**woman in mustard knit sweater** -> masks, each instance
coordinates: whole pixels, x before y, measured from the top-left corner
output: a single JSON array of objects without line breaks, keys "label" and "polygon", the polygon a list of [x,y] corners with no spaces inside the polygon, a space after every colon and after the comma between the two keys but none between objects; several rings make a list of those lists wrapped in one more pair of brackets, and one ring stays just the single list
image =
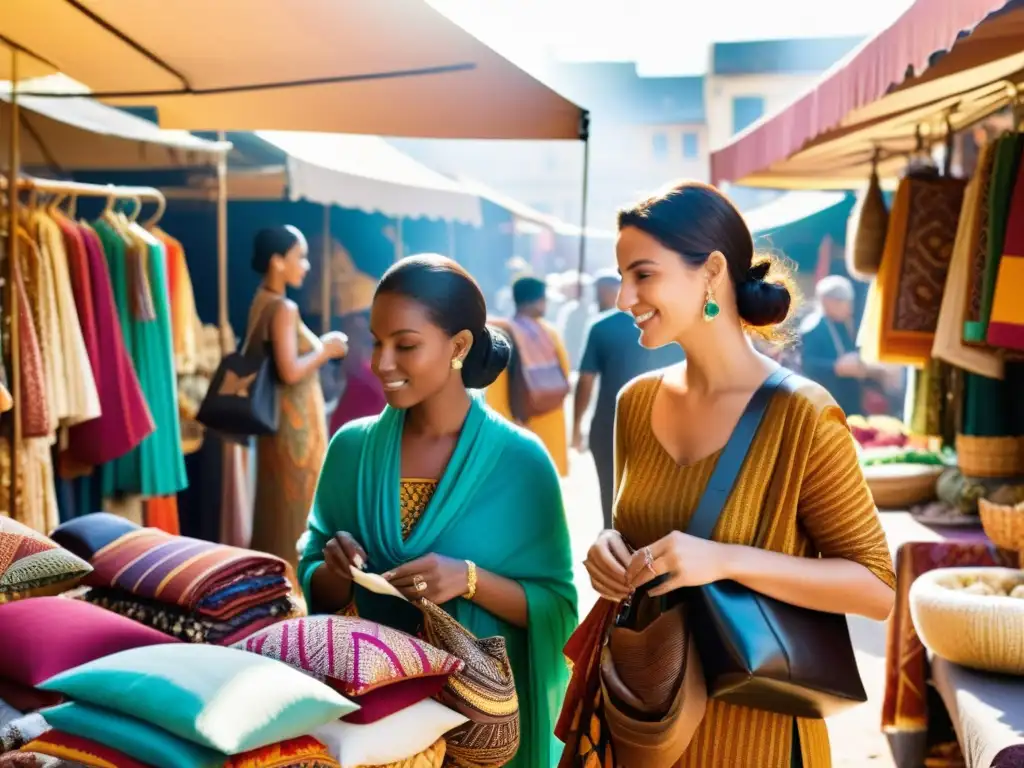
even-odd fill
[{"label": "woman in mustard knit sweater", "polygon": [[[711,541],[683,534],[718,458],[748,401],[777,365],[753,348],[747,332],[767,333],[788,316],[792,297],[778,265],[755,257],[750,232],[737,209],[712,186],[687,181],[620,213],[617,257],[623,280],[618,307],[634,315],[645,348],[680,343],[686,354],[686,363],[635,379],[620,392],[617,409],[614,529],[603,532],[589,551],[586,565],[596,592],[609,601],[619,601],[657,575],[668,574],[668,581],[649,592],[654,595],[729,578],[773,598],[811,609],[886,619],[893,604],[895,579],[887,543],[844,416],[827,391],[810,381],[775,393]],[[826,768],[832,764],[825,723],[710,701],[695,734],[677,764],[682,768]],[[569,695],[563,720],[574,723],[566,741],[579,755],[603,742],[600,711],[587,715],[592,705]],[[603,747],[596,755],[604,766],[607,755]]]}]

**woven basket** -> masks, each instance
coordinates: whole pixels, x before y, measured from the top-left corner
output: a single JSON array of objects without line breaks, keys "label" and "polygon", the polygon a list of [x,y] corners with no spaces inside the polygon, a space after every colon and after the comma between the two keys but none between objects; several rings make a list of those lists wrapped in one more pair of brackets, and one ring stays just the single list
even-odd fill
[{"label": "woven basket", "polygon": [[908,509],[912,506],[930,501],[937,497],[937,482],[945,467],[940,465],[906,464],[883,464],[864,467],[863,472],[877,507],[881,509]]},{"label": "woven basket", "polygon": [[979,511],[983,529],[990,540],[998,547],[1004,549],[1018,551],[1024,550],[1024,502],[1013,505],[998,504],[982,498],[979,502]]},{"label": "woven basket", "polygon": [[1024,572],[1003,568],[950,568],[933,570],[919,577],[912,585],[909,593],[911,616],[917,633],[923,644],[933,653],[956,664],[984,671],[1018,675],[1024,675],[1024,599],[1004,596],[971,594],[955,588],[966,578],[975,579],[981,577],[990,582],[1004,579],[1024,582]]},{"label": "woven basket", "polygon": [[965,476],[980,478],[1005,478],[1024,475],[1024,441],[1019,437],[978,437],[959,434],[956,438],[956,448],[959,467]]},{"label": "woven basket", "polygon": [[878,272],[884,250],[889,221],[889,214],[879,182],[877,174],[873,171],[868,186],[859,198],[849,220],[846,253],[847,271],[852,277],[863,282],[869,282]]}]

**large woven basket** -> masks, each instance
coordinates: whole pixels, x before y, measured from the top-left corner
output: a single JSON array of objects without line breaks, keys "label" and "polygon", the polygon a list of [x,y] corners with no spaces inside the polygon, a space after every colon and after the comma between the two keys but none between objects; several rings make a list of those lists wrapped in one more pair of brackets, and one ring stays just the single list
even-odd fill
[{"label": "large woven basket", "polygon": [[908,509],[912,506],[930,501],[937,497],[937,482],[945,467],[939,465],[908,464],[885,464],[864,466],[863,472],[877,507],[881,509]]},{"label": "large woven basket", "polygon": [[1024,599],[1004,596],[974,594],[955,588],[966,580],[982,578],[987,581],[1014,580],[1024,583],[1024,572],[1003,568],[949,568],[930,571],[919,577],[910,589],[910,610],[915,629],[924,646],[935,654],[956,664],[984,671],[1018,675],[1024,675]]},{"label": "large woven basket", "polygon": [[979,511],[983,529],[990,540],[998,547],[1004,549],[1018,551],[1024,550],[1024,502],[1013,505],[1001,504],[983,498],[979,500]]},{"label": "large woven basket", "polygon": [[979,437],[960,434],[956,438],[956,448],[959,467],[965,476],[980,478],[1007,478],[1024,475],[1024,440],[1020,437]]}]

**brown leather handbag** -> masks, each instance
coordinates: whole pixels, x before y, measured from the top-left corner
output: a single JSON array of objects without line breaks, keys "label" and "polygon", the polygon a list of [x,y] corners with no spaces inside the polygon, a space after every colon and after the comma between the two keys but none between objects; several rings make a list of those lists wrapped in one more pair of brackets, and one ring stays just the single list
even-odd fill
[{"label": "brown leather handbag", "polygon": [[[804,609],[766,596],[733,581],[722,581],[685,591],[690,606],[692,631],[701,659],[710,697],[733,704],[805,718],[825,718],[868,699],[859,675],[845,615]],[[711,540],[716,523],[726,504],[770,400],[778,390],[799,387],[800,378],[781,366],[770,376],[752,398],[718,460],[686,533]]]}]

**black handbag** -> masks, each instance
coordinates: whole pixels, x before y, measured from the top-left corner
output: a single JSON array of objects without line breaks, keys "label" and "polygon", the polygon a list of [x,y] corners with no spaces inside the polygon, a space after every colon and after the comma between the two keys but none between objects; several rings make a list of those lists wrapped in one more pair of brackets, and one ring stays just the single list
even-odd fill
[{"label": "black handbag", "polygon": [[223,358],[211,380],[209,389],[203,400],[196,418],[203,425],[228,437],[242,438],[276,433],[279,421],[279,400],[278,383],[271,342],[265,339],[259,344],[252,343],[257,331],[264,337],[266,315],[276,304],[270,304],[264,309],[248,335],[240,351],[230,353]]},{"label": "black handbag", "polygon": [[[826,718],[868,699],[857,667],[846,615],[811,610],[773,599],[727,579],[692,589],[678,590],[675,599],[684,599],[690,604],[690,626],[701,659],[709,697],[737,705],[805,718]],[[686,532],[691,535],[710,540],[771,399],[778,390],[794,387],[800,378],[782,366],[772,373],[750,400],[719,459]]]}]

